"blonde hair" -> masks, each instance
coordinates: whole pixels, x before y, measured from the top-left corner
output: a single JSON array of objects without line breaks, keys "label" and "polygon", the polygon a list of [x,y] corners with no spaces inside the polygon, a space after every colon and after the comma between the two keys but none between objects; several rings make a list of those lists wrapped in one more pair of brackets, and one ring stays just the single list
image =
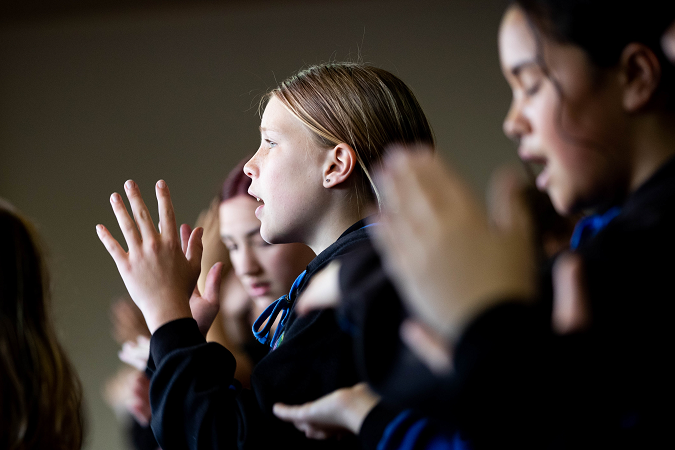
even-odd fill
[{"label": "blonde hair", "polygon": [[37,240],[30,224],[19,216],[10,205],[0,200],[0,448],[15,450],[41,449],[72,450],[82,448],[84,424],[82,408],[82,391],[80,382],[56,336],[49,309],[48,279],[44,263],[37,244]]},{"label": "blonde hair", "polygon": [[341,143],[346,143],[355,151],[358,162],[358,179],[355,184],[355,192],[358,206],[373,200],[380,202],[380,196],[373,182],[371,174],[373,167],[381,162],[386,147],[394,142],[413,148],[419,144],[434,145],[434,135],[426,117],[410,88],[397,77],[385,70],[357,63],[329,63],[310,67],[288,78],[266,96],[265,101],[274,96],[313,132],[319,145],[329,148]]}]

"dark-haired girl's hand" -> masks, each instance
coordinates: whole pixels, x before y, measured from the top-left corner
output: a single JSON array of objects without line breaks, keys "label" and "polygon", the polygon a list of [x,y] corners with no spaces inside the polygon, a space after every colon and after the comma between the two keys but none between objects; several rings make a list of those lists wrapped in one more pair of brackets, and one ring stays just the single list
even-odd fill
[{"label": "dark-haired girl's hand", "polygon": [[512,183],[502,180],[495,203],[502,206],[499,216],[489,222],[484,209],[474,197],[466,184],[431,153],[398,151],[394,150],[376,179],[383,199],[383,205],[380,226],[374,228],[376,246],[382,255],[385,267],[398,287],[408,308],[417,319],[430,327],[450,342],[455,341],[469,322],[484,310],[505,299],[531,299],[534,289],[534,256],[527,210]]},{"label": "dark-haired girl's hand", "polygon": [[[120,195],[115,192],[111,197],[112,207],[128,246],[127,253],[102,224],[97,226],[98,236],[114,260],[131,297],[142,312],[151,333],[164,324],[175,319],[192,317],[189,301],[194,292],[200,270],[202,247],[201,241],[202,229],[197,228],[188,234],[179,235],[169,191],[164,181],[160,180],[156,185],[156,192],[160,219],[158,232],[154,225],[137,185],[131,179],[125,183],[125,189],[135,220],[130,217]],[[214,274],[211,278],[214,282],[219,280],[219,274]],[[208,294],[217,293],[218,289],[214,287]],[[181,237],[187,240],[181,247]]]},{"label": "dark-haired girl's hand", "polygon": [[347,432],[358,434],[362,424],[368,414],[377,404],[380,400],[379,396],[371,391],[366,383],[360,383],[352,387],[339,389],[314,401],[294,406],[276,403],[273,408],[274,414],[282,420],[293,423],[297,429],[305,433],[308,438],[317,439],[325,439],[338,436]]},{"label": "dark-haired girl's hand", "polygon": [[298,299],[295,307],[297,312],[302,315],[306,314],[312,310],[321,309],[334,308],[338,306],[341,298],[341,294],[339,284],[339,273],[341,264],[339,260],[334,260],[323,269],[314,275],[308,285]]},{"label": "dark-haired girl's hand", "polygon": [[671,63],[675,64],[675,22],[674,22],[667,30],[662,38],[662,44],[664,52],[671,62]]}]

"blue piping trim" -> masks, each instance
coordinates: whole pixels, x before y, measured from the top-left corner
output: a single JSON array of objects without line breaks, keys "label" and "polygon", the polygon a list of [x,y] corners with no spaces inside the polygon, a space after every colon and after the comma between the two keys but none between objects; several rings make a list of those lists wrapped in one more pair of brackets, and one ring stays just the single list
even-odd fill
[{"label": "blue piping trim", "polygon": [[414,423],[408,430],[404,436],[401,444],[398,450],[412,450],[415,448],[415,444],[421,433],[424,429],[429,419],[423,418]]},{"label": "blue piping trim", "polygon": [[410,416],[411,412],[410,410],[405,410],[393,419],[385,429],[376,449],[379,450],[386,450],[388,446],[392,436],[396,430],[399,425],[403,422]]}]

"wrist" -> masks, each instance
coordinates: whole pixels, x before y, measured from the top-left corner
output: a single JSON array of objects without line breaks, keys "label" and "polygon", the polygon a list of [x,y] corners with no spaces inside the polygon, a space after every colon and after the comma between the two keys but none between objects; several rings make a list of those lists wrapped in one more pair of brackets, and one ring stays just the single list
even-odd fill
[{"label": "wrist", "polygon": [[346,428],[354,434],[358,435],[362,425],[367,415],[380,401],[380,397],[371,391],[365,383],[360,383],[352,388],[349,399],[345,403],[343,410],[344,416],[344,424]]},{"label": "wrist", "polygon": [[188,304],[180,305],[172,305],[168,303],[162,305],[162,307],[148,311],[144,311],[144,317],[146,318],[146,322],[151,334],[154,334],[158,328],[167,323],[178,319],[187,318],[193,318]]}]

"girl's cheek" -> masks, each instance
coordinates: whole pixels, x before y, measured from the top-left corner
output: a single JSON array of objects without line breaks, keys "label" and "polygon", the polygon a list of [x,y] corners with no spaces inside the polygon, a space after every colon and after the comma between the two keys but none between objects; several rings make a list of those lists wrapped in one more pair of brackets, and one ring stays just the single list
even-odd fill
[{"label": "girl's cheek", "polygon": [[267,271],[274,281],[280,283],[285,283],[287,277],[285,277],[286,267],[289,266],[289,261],[285,260],[283,253],[279,247],[284,244],[276,244],[262,249],[260,259],[263,261]]}]

